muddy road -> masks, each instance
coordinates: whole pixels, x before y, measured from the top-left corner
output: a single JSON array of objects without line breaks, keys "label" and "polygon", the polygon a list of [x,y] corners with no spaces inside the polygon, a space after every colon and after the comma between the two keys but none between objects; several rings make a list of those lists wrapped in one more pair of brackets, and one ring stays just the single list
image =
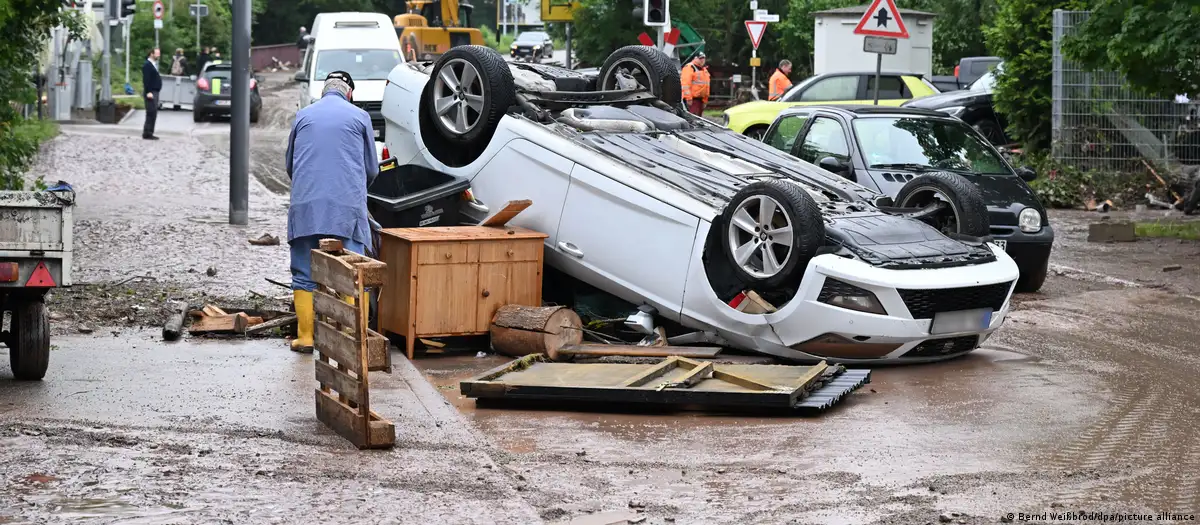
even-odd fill
[{"label": "muddy road", "polygon": [[176,296],[198,304],[280,295],[264,278],[289,279],[285,246],[251,247],[245,240],[266,233],[286,237],[286,177],[278,171],[297,94],[285,80],[264,82],[264,119],[252,131],[251,227],[224,225],[227,202],[227,123],[190,124],[189,114],[160,114],[163,141],[148,143],[125,131],[71,126],[43,152],[35,172],[76,186],[76,288],[51,297],[56,336],[46,381],[18,384],[0,364],[0,523],[569,523],[758,523],[906,525],[1007,523],[1007,515],[1079,512],[1200,514],[1200,345],[1195,334],[1200,304],[1200,242],[1145,240],[1127,244],[1087,244],[1086,229],[1099,215],[1057,211],[1051,216],[1059,235],[1044,292],[1017,296],[1009,320],[981,349],[963,358],[938,364],[874,369],[873,381],[826,415],[812,418],[569,407],[479,406],[458,394],[457,382],[506,361],[467,349],[407,361],[396,351],[394,374],[372,374],[372,408],[396,424],[397,446],[389,451],[358,452],[314,419],[312,357],[289,352],[283,339],[160,341],[161,305]]}]

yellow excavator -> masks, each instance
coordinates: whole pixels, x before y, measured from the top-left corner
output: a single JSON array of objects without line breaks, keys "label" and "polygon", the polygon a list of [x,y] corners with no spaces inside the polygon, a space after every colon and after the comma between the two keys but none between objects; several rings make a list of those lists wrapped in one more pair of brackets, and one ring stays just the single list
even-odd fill
[{"label": "yellow excavator", "polygon": [[458,0],[411,0],[406,2],[408,12],[394,17],[394,26],[407,60],[420,61],[434,60],[452,47],[467,45],[485,45],[481,31],[470,26],[470,15],[473,7],[469,2]]}]

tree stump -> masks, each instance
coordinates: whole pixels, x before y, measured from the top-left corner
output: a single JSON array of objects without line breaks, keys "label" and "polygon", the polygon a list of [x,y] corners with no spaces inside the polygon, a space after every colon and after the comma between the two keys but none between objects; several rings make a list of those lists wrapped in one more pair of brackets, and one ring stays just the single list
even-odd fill
[{"label": "tree stump", "polygon": [[558,350],[569,345],[579,345],[582,341],[582,321],[573,310],[561,306],[545,307],[535,307],[516,305],[504,305],[497,310],[490,327],[490,332],[492,347],[499,353],[515,357],[533,354],[544,354],[555,360],[559,357]]}]

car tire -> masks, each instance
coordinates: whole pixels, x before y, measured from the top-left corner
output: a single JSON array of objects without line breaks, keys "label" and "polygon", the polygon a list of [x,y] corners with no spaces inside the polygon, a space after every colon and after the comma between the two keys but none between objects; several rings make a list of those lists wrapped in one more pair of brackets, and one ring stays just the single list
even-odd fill
[{"label": "car tire", "polygon": [[195,123],[199,123],[204,121],[204,115],[201,111],[197,110],[193,110],[193,120]]},{"label": "car tire", "polygon": [[[725,230],[720,238],[723,253],[737,278],[750,288],[763,293],[799,281],[810,260],[814,257],[824,241],[824,221],[819,208],[814,199],[800,186],[790,182],[770,180],[751,183],[737,192],[723,211],[719,223]],[[787,233],[775,233],[789,227]]]},{"label": "car tire", "polygon": [[49,317],[46,305],[41,298],[13,301],[10,329],[11,331],[8,341],[11,367],[14,377],[19,380],[41,380],[47,371],[50,350],[49,327]]},{"label": "car tire", "polygon": [[958,174],[947,172],[935,172],[921,175],[906,183],[897,194],[894,200],[896,206],[902,208],[922,208],[932,204],[937,200],[941,200],[950,205],[949,214],[942,213],[921,219],[945,233],[955,233],[976,237],[983,237],[991,234],[987,208],[981,192],[975,184]]},{"label": "car tire", "polygon": [[1020,274],[1014,291],[1021,293],[1034,293],[1040,290],[1044,283],[1048,273],[1048,262],[1049,258],[1048,256],[1039,263],[1032,264],[1027,267],[1019,267]]},{"label": "car tire", "polygon": [[673,107],[678,106],[682,100],[682,89],[679,69],[674,68],[669,57],[661,51],[653,47],[637,45],[621,47],[608,56],[599,71],[597,85],[599,90],[619,90],[616,74],[623,70],[633,76],[635,80],[663,102]]},{"label": "car tire", "polygon": [[257,123],[259,120],[260,115],[260,111],[253,111],[250,115],[249,119],[251,123]]},{"label": "car tire", "polygon": [[[474,144],[489,140],[498,122],[515,102],[516,90],[511,71],[500,54],[486,46],[456,46],[441,56],[433,68],[420,110],[428,116],[441,136],[452,142],[460,144]],[[439,108],[438,100],[449,100]],[[459,87],[465,81],[467,86]]]}]

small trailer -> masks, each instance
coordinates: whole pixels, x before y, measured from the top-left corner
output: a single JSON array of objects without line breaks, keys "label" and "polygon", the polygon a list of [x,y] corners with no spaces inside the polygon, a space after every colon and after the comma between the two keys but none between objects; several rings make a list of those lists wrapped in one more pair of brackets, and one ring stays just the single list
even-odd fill
[{"label": "small trailer", "polygon": [[45,191],[0,191],[0,310],[4,315],[0,331],[0,341],[7,345],[13,376],[19,380],[41,380],[47,371],[50,350],[49,333],[49,317],[45,301],[46,294],[53,288],[71,286],[74,191],[65,182]]}]

